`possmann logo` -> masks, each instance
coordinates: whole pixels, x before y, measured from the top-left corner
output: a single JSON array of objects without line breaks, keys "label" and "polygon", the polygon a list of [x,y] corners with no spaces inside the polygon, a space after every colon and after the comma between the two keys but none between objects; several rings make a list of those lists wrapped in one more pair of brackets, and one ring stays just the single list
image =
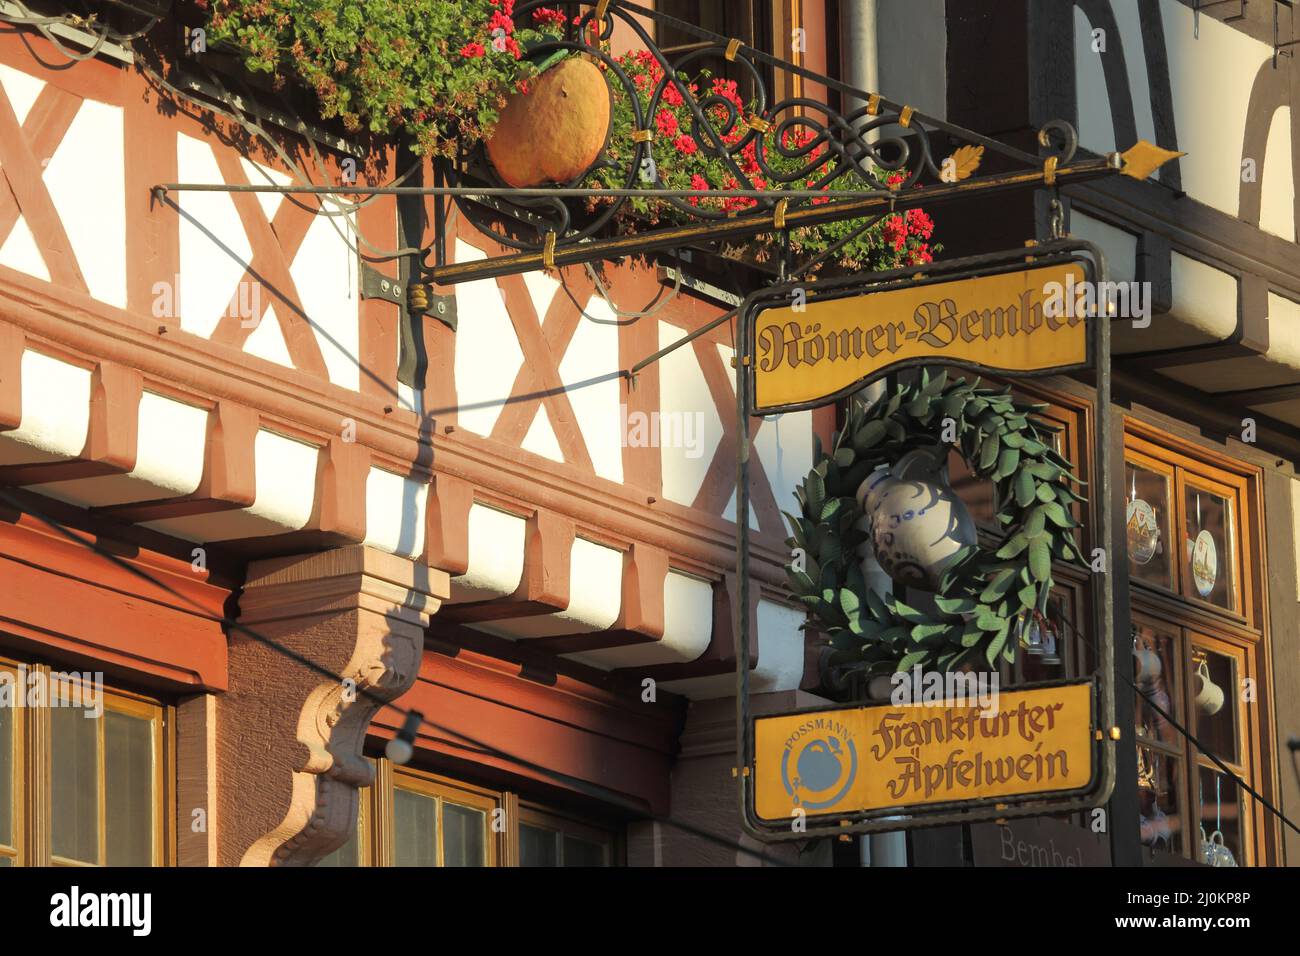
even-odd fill
[{"label": "possmann logo", "polygon": [[854,782],[858,769],[858,755],[852,731],[833,717],[810,717],[790,734],[783,748],[781,764],[782,781],[795,806],[806,810],[819,810],[833,806],[843,799]]},{"label": "possmann logo", "polygon": [[55,927],[73,928],[84,927],[129,927],[135,936],[148,936],[151,931],[151,893],[82,893],[75,884],[68,893],[55,893],[51,898],[50,924]]}]

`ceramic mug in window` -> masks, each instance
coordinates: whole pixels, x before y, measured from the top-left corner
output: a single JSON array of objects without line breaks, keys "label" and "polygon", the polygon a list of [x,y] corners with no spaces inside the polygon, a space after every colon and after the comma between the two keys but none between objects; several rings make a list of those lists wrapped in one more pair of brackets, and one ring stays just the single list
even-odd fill
[{"label": "ceramic mug in window", "polygon": [[1199,711],[1208,716],[1212,716],[1218,713],[1223,707],[1225,696],[1223,688],[1214,683],[1211,677],[1207,660],[1202,660],[1198,666],[1195,675],[1197,687],[1195,698],[1195,703]]},{"label": "ceramic mug in window", "polygon": [[1232,852],[1226,845],[1225,839],[1221,831],[1217,830],[1207,838],[1203,826],[1200,830],[1201,839],[1200,850],[1200,861],[1207,865],[1217,867],[1234,867],[1238,865]]}]

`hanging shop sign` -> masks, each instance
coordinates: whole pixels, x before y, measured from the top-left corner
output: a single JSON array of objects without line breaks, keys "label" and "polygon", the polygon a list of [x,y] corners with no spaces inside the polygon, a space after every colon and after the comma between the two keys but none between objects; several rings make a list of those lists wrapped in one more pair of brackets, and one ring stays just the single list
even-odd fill
[{"label": "hanging shop sign", "polygon": [[[1105,508],[1093,528],[1093,607],[1100,610],[1087,630],[1096,658],[1095,678],[1004,689],[993,706],[948,697],[918,706],[883,703],[753,717],[748,711],[751,622],[743,613],[737,620],[738,783],[745,830],[764,843],[1068,813],[1104,804],[1114,784],[1116,753],[1113,620],[1104,610],[1113,606],[1113,582],[1104,565],[1115,538],[1115,520]],[[1101,251],[1089,243],[1065,238],[1035,246],[913,268],[800,285],[773,286],[749,296],[740,308],[737,371],[738,419],[829,405],[899,368],[927,366],[918,386],[932,405],[924,382],[943,382],[934,366],[952,366],[1014,378],[1089,368],[1098,382],[1092,496],[1110,501],[1111,450],[1109,332],[1112,296]],[[748,466],[751,447],[742,430],[737,446],[737,604],[748,607],[749,506]],[[984,464],[993,470],[1002,453]]]},{"label": "hanging shop sign", "polygon": [[754,322],[754,403],[756,412],[813,407],[855,391],[866,382],[898,368],[915,365],[941,364],[1006,374],[1050,374],[1081,368],[1089,363],[1087,316],[1097,298],[1089,261],[1080,259],[1026,267],[1022,255],[1018,267],[1005,265],[990,274],[950,277],[945,274],[822,290],[811,301],[804,290],[795,289],[788,304],[773,303],[756,314]]},{"label": "hanging shop sign", "polygon": [[1097,725],[1092,681],[1086,680],[1001,693],[992,701],[895,705],[891,703],[757,718],[755,722],[755,811],[765,823],[789,821],[801,812],[807,817],[878,811],[903,814],[918,806],[976,801],[1010,803],[1044,796],[1087,792],[1094,782]]}]

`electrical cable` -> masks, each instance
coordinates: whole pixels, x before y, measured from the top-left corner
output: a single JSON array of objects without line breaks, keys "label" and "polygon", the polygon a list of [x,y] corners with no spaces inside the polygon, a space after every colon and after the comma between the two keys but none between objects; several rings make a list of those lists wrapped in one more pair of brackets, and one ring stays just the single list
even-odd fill
[{"label": "electrical cable", "polygon": [[106,24],[99,33],[89,34],[95,37],[95,43],[86,51],[74,51],[65,46],[51,30],[50,26],[60,25],[83,31],[94,23],[94,16],[84,18],[75,16],[55,17],[37,16],[19,0],[9,0],[12,4],[20,10],[23,15],[18,17],[8,14],[0,14],[0,21],[16,25],[33,26],[59,53],[72,62],[82,62],[96,56],[104,44],[111,39],[111,30]]},{"label": "electrical cable", "polygon": [[[291,200],[302,209],[326,216],[344,244],[355,254],[372,261],[381,261],[408,255],[425,255],[431,247],[407,247],[390,250],[378,248],[366,239],[351,218],[354,213],[377,199],[380,194],[373,194],[366,199],[354,202],[341,199],[330,187],[318,187],[305,171],[260,123],[209,101],[201,99],[171,83],[141,58],[137,57],[137,65],[159,88],[202,109],[223,117],[239,126],[248,134],[266,144],[291,172],[296,184],[321,197],[319,207],[313,207],[284,190]],[[345,237],[334,220],[342,216],[357,241],[371,251],[369,257]],[[406,180],[420,165],[416,163],[382,189],[394,187]],[[323,174],[323,164],[312,137],[304,137],[311,147]],[[269,185],[276,186],[269,173],[256,163],[252,166],[266,179]],[[222,86],[221,80],[208,70],[208,83],[218,87]]]},{"label": "electrical cable", "polygon": [[[195,599],[178,591],[149,573],[99,545],[98,539],[90,542],[30,503],[14,498],[6,490],[0,490],[0,502],[22,513],[30,514],[70,541],[86,548],[137,578],[194,607],[198,617],[244,635],[329,680],[342,684],[346,678],[230,617],[212,615]],[[534,762],[465,733],[439,724],[417,711],[401,708],[366,688],[356,687],[355,693],[371,702],[400,714],[409,726],[415,720],[442,734],[450,742],[457,740],[466,741],[487,755],[503,758],[525,768],[565,783],[571,788],[601,802],[618,804],[626,810],[645,816],[645,809],[615,792]],[[651,821],[669,826],[695,837],[778,866],[791,866],[789,862],[672,817],[650,816]]]},{"label": "electrical cable", "polygon": [[[1260,805],[1272,813],[1294,831],[1300,834],[1300,827],[1265,798],[1247,782],[1239,776],[1196,736],[1183,726],[1181,722],[1157,703],[1154,699],[1118,669],[1118,664],[1114,675],[1144,698],[1158,714],[1199,751],[1207,757],[1226,775],[1230,777],[1245,791],[1257,800]],[[1070,621],[1062,619],[1062,623],[1081,639],[1097,654],[1098,650],[1094,643]]]}]

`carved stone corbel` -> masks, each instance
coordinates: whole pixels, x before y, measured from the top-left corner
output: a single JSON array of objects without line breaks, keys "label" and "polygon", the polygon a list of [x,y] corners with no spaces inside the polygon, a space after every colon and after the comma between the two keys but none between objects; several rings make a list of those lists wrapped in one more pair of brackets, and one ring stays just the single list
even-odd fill
[{"label": "carved stone corbel", "polygon": [[373,769],[362,752],[367,727],[382,703],[398,697],[413,685],[422,657],[424,627],[449,591],[446,573],[384,552],[357,545],[330,551],[251,563],[240,601],[240,624],[344,680],[334,680],[237,629],[232,629],[229,660],[230,690],[218,699],[217,769],[219,821],[217,843],[222,866],[311,865],[344,843],[357,824],[358,788],[373,784]]}]

